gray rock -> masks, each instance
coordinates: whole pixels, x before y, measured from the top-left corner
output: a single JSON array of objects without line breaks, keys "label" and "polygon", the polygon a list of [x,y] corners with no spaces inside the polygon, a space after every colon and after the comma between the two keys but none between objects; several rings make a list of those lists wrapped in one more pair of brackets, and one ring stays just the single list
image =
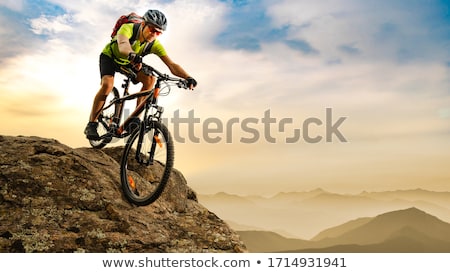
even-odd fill
[{"label": "gray rock", "polygon": [[235,232],[221,219],[197,202],[196,193],[188,186],[181,172],[173,170],[170,180],[162,196],[154,203],[145,207],[137,207],[127,202],[121,190],[118,161],[121,155],[123,147],[116,147],[99,150],[88,148],[72,148],[62,144],[55,140],[36,137],[24,137],[0,136],[0,252],[156,252],[198,253],[203,252],[247,252],[246,247]]}]

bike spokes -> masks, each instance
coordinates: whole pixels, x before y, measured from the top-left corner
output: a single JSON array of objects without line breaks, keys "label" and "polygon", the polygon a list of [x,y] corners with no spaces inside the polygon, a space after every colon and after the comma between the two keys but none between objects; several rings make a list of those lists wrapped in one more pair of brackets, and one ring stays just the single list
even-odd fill
[{"label": "bike spokes", "polygon": [[[140,205],[145,205],[155,201],[162,192],[169,178],[170,172],[173,165],[173,146],[167,128],[161,124],[156,123],[144,131],[136,130],[131,136],[125,148],[121,163],[121,170],[122,184],[126,197],[133,203]],[[138,136],[142,133],[146,133],[142,136]]]}]

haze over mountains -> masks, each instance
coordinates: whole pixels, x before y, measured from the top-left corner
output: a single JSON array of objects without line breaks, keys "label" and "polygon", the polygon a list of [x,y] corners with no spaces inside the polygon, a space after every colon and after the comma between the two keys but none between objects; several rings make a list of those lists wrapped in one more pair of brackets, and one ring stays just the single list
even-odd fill
[{"label": "haze over mountains", "polygon": [[349,225],[364,222],[364,218],[373,217],[389,212],[408,209],[413,207],[426,213],[434,216],[445,222],[450,222],[450,192],[435,192],[422,189],[375,192],[364,192],[352,195],[331,193],[321,189],[317,189],[312,191],[300,192],[280,193],[272,197],[248,196],[241,196],[224,193],[220,193],[212,195],[199,195],[199,201],[220,217],[225,220],[236,230],[255,230],[272,231],[289,238],[293,238],[306,240],[320,238],[320,232],[343,224],[352,221]]},{"label": "haze over mountains", "polygon": [[242,231],[238,232],[248,248],[252,252],[329,252],[340,253],[344,252],[355,253],[361,252],[368,253],[380,252],[391,253],[423,253],[450,252],[450,224],[443,221],[416,208],[407,209],[385,213],[371,218],[362,218],[351,221],[339,226],[331,228],[320,233],[310,241],[297,239],[289,239],[272,232],[262,231]]}]

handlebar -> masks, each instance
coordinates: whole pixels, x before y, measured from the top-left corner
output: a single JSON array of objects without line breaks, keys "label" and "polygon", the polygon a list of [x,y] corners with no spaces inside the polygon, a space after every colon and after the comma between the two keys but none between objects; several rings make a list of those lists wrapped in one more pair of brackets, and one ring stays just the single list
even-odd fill
[{"label": "handlebar", "polygon": [[[185,89],[188,89],[188,84],[186,80],[184,79],[179,78],[175,77],[172,77],[159,71],[153,67],[144,63],[142,63],[142,71],[147,75],[157,76],[156,77],[159,82],[164,81],[176,82],[177,87]],[[128,67],[121,67],[121,72],[126,76],[133,81],[137,78],[137,76],[136,72],[132,69]]]},{"label": "handlebar", "polygon": [[158,79],[158,81],[167,81],[176,82],[177,87],[181,88],[188,89],[188,85],[186,80],[180,78],[174,77],[172,77],[159,71],[153,67],[144,63],[142,63],[143,67],[142,68],[143,72],[147,75],[151,75],[155,76],[155,73]]},{"label": "handlebar", "polygon": [[[146,75],[157,76],[157,83],[158,87],[161,82],[170,82],[174,83],[178,88],[189,89],[187,80],[180,78],[172,77],[167,74],[162,73],[153,67],[142,62],[142,70]],[[136,79],[137,77],[136,71],[129,67],[124,67],[120,67],[120,72],[127,77],[127,82],[132,81],[133,83],[137,83]],[[132,94],[129,94],[117,99],[117,101],[122,101],[129,100],[149,95],[153,92],[153,88],[152,90],[143,91]],[[169,93],[170,91],[170,86],[168,83],[166,87],[169,87]]]}]

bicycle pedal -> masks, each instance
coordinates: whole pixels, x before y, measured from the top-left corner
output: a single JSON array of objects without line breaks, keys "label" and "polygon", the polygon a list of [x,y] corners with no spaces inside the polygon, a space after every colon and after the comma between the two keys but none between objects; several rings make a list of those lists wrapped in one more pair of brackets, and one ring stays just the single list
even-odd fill
[{"label": "bicycle pedal", "polygon": [[108,142],[112,140],[113,135],[111,133],[107,133],[99,137],[99,140],[104,140],[108,141]]}]

